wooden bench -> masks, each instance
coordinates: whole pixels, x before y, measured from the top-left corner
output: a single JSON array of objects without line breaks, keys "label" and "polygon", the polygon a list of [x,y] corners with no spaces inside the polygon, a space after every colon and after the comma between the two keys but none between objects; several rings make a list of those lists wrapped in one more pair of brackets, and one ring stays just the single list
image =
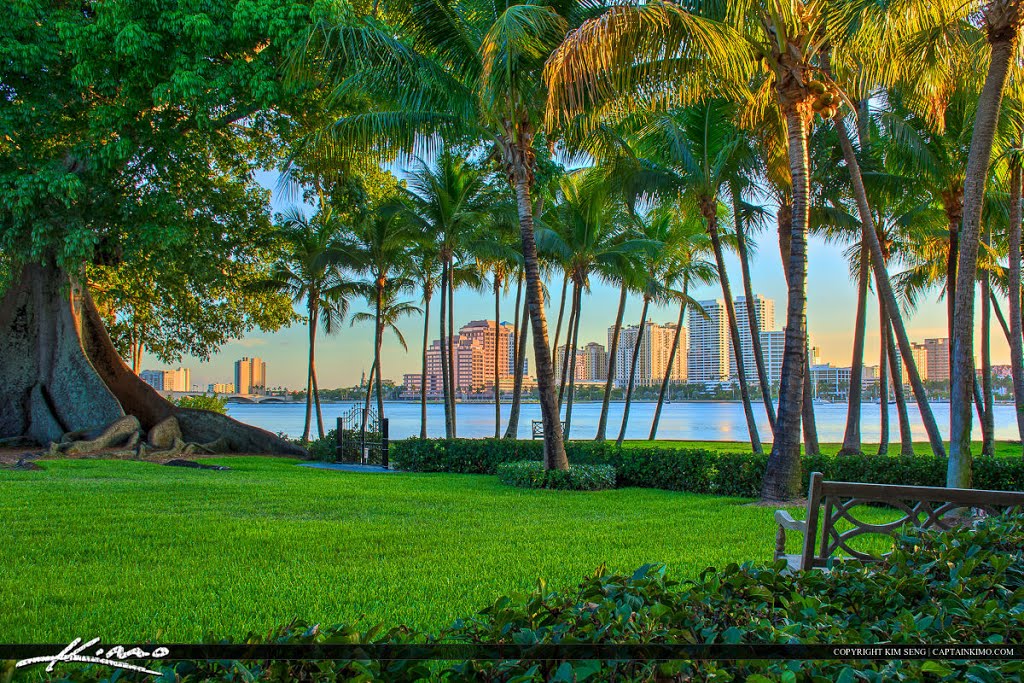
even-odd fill
[{"label": "wooden bench", "polygon": [[[843,556],[867,562],[876,561],[884,558],[850,548],[850,540],[866,534],[893,534],[904,527],[949,529],[983,515],[992,515],[1024,509],[1024,493],[1015,492],[824,481],[822,473],[814,472],[810,479],[806,520],[795,520],[786,510],[776,510],[775,517],[778,527],[774,558],[786,560],[790,570],[798,570],[827,567],[832,557],[841,560]],[[854,517],[854,508],[868,503],[880,503],[904,513],[899,519],[881,524],[871,524]],[[787,531],[801,532],[804,538],[802,552],[797,555],[786,555],[785,548]],[[837,524],[844,519],[852,526],[841,532]],[[821,520],[820,545],[816,543],[819,520]]]}]

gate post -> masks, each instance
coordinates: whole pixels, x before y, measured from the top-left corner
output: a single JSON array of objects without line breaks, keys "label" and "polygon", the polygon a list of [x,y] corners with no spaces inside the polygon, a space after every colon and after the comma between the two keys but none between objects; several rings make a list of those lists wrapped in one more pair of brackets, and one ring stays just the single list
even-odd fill
[{"label": "gate post", "polygon": [[342,416],[338,416],[336,422],[335,456],[335,461],[340,460],[342,452],[344,435],[343,434],[343,421]]},{"label": "gate post", "polygon": [[381,443],[382,465],[386,470],[389,466],[389,418],[383,418],[381,421]]}]

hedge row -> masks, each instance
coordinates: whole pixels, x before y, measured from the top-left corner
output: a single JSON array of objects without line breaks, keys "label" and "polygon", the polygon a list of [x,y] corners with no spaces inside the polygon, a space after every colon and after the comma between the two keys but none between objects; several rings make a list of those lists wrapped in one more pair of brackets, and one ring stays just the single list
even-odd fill
[{"label": "hedge row", "polygon": [[545,470],[541,462],[533,460],[522,460],[508,463],[500,463],[497,468],[497,475],[502,483],[523,488],[550,489],[582,491],[594,491],[614,488],[616,484],[616,471],[611,465],[580,464],[571,464],[568,470]]},{"label": "hedge row", "polygon": [[[630,486],[747,497],[758,497],[768,457],[747,452],[663,446],[617,448],[612,442],[574,442],[566,444],[570,462],[576,464],[607,464],[617,468],[617,486]],[[498,465],[507,462],[542,459],[542,442],[498,439],[414,439],[392,442],[390,456],[393,466],[406,471],[496,474]],[[827,480],[934,486],[945,486],[947,459],[930,456],[841,456],[820,455],[803,457],[804,486],[811,472],[821,471]],[[988,458],[975,458],[973,470],[975,488],[999,490],[1024,490],[1024,460],[1016,458]]]},{"label": "hedge row", "polygon": [[[297,621],[268,635],[250,634],[243,643],[357,643],[399,646],[410,643],[432,643],[507,646],[561,645],[760,644],[952,645],[957,644],[1020,645],[1024,640],[1024,522],[1018,517],[988,519],[977,527],[950,532],[921,532],[897,540],[897,549],[878,567],[865,567],[855,562],[841,563],[829,572],[780,573],[783,562],[770,567],[732,564],[720,572],[709,568],[694,580],[681,583],[669,579],[661,566],[645,566],[630,576],[607,574],[602,568],[575,589],[554,591],[541,582],[532,594],[498,597],[490,606],[436,634],[424,634],[403,627],[362,629],[347,625],[321,628]],[[1020,681],[1024,661],[939,658],[934,659],[654,661],[644,659],[560,660],[552,658],[434,662],[364,657],[329,661],[159,661],[144,664],[163,673],[161,680],[195,683],[210,681],[412,681],[416,680],[539,683],[543,681],[744,681],[752,683],[811,681],[869,682],[900,681]],[[94,683],[116,679],[107,666],[63,667],[52,672],[35,669],[40,679]],[[121,679],[142,680],[143,675],[129,674]]]}]

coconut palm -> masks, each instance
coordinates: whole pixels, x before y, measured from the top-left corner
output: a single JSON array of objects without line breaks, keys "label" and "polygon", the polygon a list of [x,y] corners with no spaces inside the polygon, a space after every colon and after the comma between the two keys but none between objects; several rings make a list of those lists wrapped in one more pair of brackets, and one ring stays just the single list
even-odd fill
[{"label": "coconut palm", "polygon": [[436,243],[431,240],[419,240],[413,250],[409,274],[420,290],[424,323],[423,328],[420,395],[421,411],[420,439],[427,439],[427,366],[430,323],[430,305],[435,290],[439,283],[441,271],[440,258]]},{"label": "coconut palm", "polygon": [[382,156],[441,140],[483,146],[499,164],[515,195],[524,261],[526,300],[533,330],[534,356],[545,438],[545,468],[568,468],[559,419],[540,268],[534,236],[534,194],[538,150],[548,153],[542,119],[547,91],[542,75],[546,60],[589,9],[585,4],[573,1],[555,4],[516,3],[499,6],[480,0],[413,0],[392,27],[374,19],[324,27],[310,44],[313,62],[334,74],[339,93],[363,92],[377,104],[372,112],[340,118],[328,132],[343,148],[371,150]]},{"label": "coconut palm", "polygon": [[303,442],[309,441],[314,403],[316,407],[317,431],[321,440],[325,435],[316,374],[316,342],[319,328],[330,334],[337,331],[348,310],[351,296],[357,292],[356,284],[346,277],[346,268],[356,263],[351,249],[343,237],[347,228],[338,218],[328,204],[308,217],[300,208],[287,209],[280,217],[277,228],[285,255],[273,268],[269,278],[262,286],[287,294],[295,304],[305,307],[308,338],[308,356],[305,422],[302,437]]}]

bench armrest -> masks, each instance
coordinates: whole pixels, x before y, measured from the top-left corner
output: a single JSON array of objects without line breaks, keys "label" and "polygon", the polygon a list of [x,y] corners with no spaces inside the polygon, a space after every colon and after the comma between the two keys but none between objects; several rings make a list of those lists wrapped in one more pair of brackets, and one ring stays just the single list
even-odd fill
[{"label": "bench armrest", "polygon": [[778,560],[785,558],[786,530],[795,531],[806,535],[807,529],[807,522],[802,520],[795,520],[788,511],[782,510],[777,510],[774,514],[775,520],[779,526],[777,532],[774,559]]}]

